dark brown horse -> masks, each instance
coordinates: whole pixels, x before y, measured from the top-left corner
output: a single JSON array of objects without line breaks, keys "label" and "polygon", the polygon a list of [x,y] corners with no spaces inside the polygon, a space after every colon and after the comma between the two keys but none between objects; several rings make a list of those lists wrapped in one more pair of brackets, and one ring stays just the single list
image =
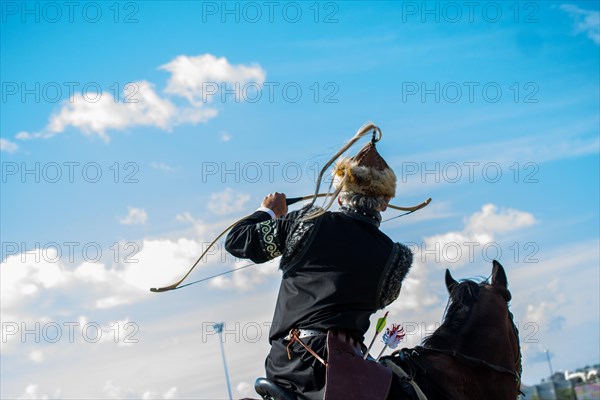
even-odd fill
[{"label": "dark brown horse", "polygon": [[[507,280],[504,268],[494,260],[491,281],[478,283],[468,279],[458,282],[446,270],[446,286],[450,295],[449,302],[442,325],[418,347],[397,352],[387,359],[401,366],[415,381],[429,400],[445,399],[468,400],[515,400],[520,390],[521,358],[518,334],[508,307],[511,295],[507,287]],[[399,393],[390,393],[389,399],[401,399],[406,397]]]},{"label": "dark brown horse", "polygon": [[[456,281],[447,269],[445,278],[449,296],[449,301],[442,325],[418,347],[394,352],[391,356],[382,358],[382,362],[395,370],[398,364],[416,383],[429,400],[516,400],[520,389],[521,359],[518,332],[508,307],[511,295],[507,287],[507,277],[501,264],[494,260],[492,271],[491,282],[475,282],[471,280]],[[260,377],[256,384],[257,391],[264,399],[287,400],[297,400],[295,395]],[[407,394],[400,386],[408,387],[407,380],[401,381],[395,373],[392,387],[387,399],[392,400],[414,399],[415,394]]]}]

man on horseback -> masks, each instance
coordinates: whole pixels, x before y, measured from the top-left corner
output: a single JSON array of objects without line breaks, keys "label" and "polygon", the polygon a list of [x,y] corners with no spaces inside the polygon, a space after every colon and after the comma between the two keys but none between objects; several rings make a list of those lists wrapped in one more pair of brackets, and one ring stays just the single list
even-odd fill
[{"label": "man on horseback", "polygon": [[396,175],[375,149],[374,139],[354,156],[337,162],[334,169],[334,196],[338,195],[339,211],[333,212],[310,206],[288,213],[285,194],[273,193],[265,197],[259,209],[232,228],[226,239],[226,248],[232,255],[259,263],[265,262],[281,255],[280,268],[283,274],[269,337],[271,349],[265,363],[267,379],[307,399],[323,399],[325,391],[328,331],[342,332],[356,343],[362,343],[372,314],[388,305],[398,297],[402,282],[412,265],[412,253],[406,246],[394,242],[379,229],[382,211],[386,210],[389,200],[395,196]]}]

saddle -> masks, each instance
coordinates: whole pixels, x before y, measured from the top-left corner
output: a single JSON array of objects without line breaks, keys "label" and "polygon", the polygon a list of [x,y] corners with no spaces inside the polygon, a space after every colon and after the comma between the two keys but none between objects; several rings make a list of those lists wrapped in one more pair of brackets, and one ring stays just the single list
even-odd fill
[{"label": "saddle", "polygon": [[[296,395],[284,388],[279,386],[275,383],[265,378],[258,378],[255,383],[255,389],[256,393],[260,395],[263,400],[298,400]],[[244,400],[253,400],[251,399],[241,399]]]},{"label": "saddle", "polygon": [[[327,335],[327,341],[326,382],[324,400],[385,400],[389,392],[392,380],[392,370],[376,361],[364,359],[360,343],[345,332],[330,330]],[[297,400],[297,396],[287,390],[264,378],[258,378],[255,384],[255,390],[265,400]]]},{"label": "saddle", "polygon": [[342,331],[329,331],[327,336],[328,364],[326,372],[326,383],[324,400],[362,400],[366,399],[377,400],[385,400],[390,389],[392,378],[392,371],[388,368],[375,361],[364,359],[359,342]]}]

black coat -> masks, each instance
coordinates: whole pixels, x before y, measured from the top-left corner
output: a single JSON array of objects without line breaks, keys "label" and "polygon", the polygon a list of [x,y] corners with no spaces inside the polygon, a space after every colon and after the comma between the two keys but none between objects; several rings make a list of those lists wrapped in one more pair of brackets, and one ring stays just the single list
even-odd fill
[{"label": "black coat", "polygon": [[305,221],[301,220],[307,209],[292,212],[281,218],[271,219],[267,212],[257,211],[232,228],[227,237],[225,247],[233,255],[239,258],[248,258],[257,263],[265,262],[281,255],[280,268],[283,274],[270,334],[270,342],[285,337],[291,328],[317,329],[325,331],[331,328],[346,330],[361,341],[369,327],[369,319],[372,314],[388,305],[398,297],[402,282],[412,264],[412,253],[406,246],[394,242],[379,229],[380,213],[342,208],[341,212],[328,212],[317,218]]}]

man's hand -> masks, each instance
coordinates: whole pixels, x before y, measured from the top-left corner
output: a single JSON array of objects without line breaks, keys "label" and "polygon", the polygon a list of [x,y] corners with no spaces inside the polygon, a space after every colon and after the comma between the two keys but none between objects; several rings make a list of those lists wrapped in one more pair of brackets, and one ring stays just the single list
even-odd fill
[{"label": "man's hand", "polygon": [[286,198],[285,194],[276,192],[266,196],[263,200],[261,205],[270,209],[274,212],[277,218],[281,217],[287,213],[288,209],[286,202]]}]

